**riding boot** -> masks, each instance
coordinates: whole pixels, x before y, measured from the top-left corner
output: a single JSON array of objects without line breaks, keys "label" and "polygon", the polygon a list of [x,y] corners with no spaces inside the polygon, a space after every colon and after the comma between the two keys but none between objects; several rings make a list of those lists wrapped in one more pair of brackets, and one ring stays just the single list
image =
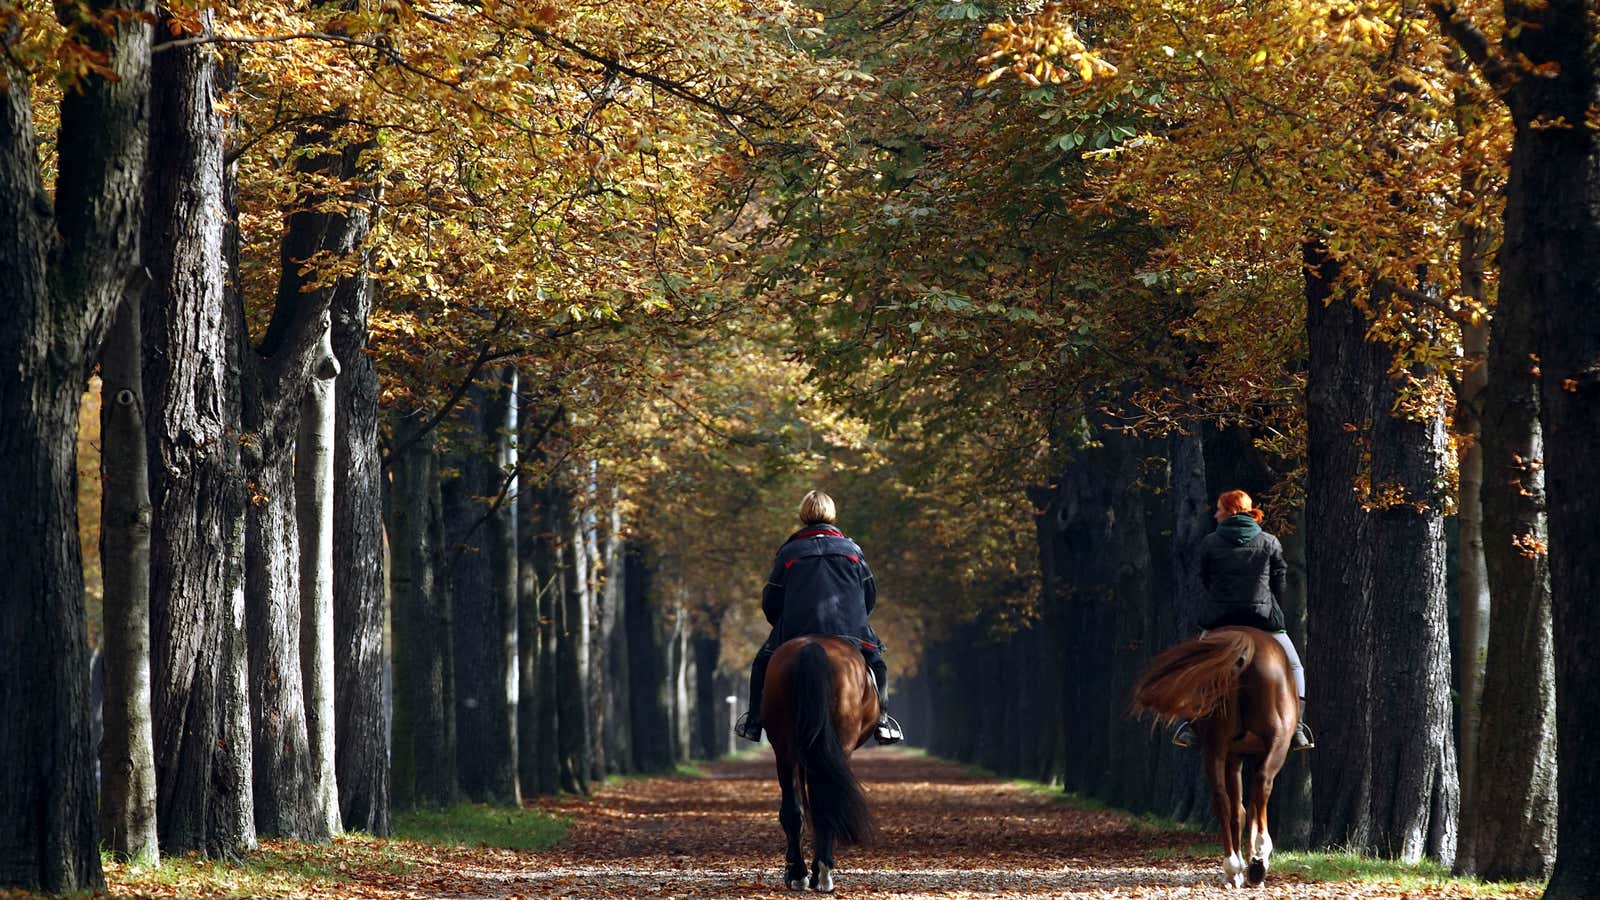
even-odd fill
[{"label": "riding boot", "polygon": [[875,737],[880,746],[901,742],[904,738],[903,732],[898,722],[889,715],[887,709],[887,668],[882,656],[869,660],[869,666],[875,679],[880,709],[880,715],[876,728]]},{"label": "riding boot", "polygon": [[752,665],[751,678],[749,693],[749,709],[735,724],[734,731],[737,736],[753,742],[760,742],[762,727],[760,711],[766,671],[771,655],[764,646],[756,657]]},{"label": "riding boot", "polygon": [[1315,739],[1304,718],[1305,701],[1302,697],[1299,701],[1299,720],[1290,747],[1291,751],[1311,749],[1315,748]]},{"label": "riding boot", "polygon": [[1191,722],[1183,719],[1176,728],[1172,737],[1172,744],[1184,749],[1192,749],[1195,745],[1195,737]]}]

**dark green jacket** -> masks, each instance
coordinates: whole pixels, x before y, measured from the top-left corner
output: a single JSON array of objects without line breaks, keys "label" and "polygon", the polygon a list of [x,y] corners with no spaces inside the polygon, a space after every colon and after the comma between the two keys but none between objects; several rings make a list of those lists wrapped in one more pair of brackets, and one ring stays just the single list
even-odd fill
[{"label": "dark green jacket", "polygon": [[1200,627],[1209,629],[1230,625],[1250,626],[1272,631],[1285,630],[1286,624],[1279,602],[1284,590],[1287,569],[1281,544],[1275,536],[1266,532],[1248,515],[1235,515],[1223,520],[1214,531],[1203,539],[1200,549],[1200,578],[1206,591],[1199,618]]}]

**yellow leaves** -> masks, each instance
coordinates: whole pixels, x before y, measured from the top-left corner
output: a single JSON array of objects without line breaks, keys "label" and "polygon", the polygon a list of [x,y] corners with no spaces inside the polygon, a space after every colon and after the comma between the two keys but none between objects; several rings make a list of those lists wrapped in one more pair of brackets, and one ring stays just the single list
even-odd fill
[{"label": "yellow leaves", "polygon": [[1071,73],[1084,83],[1116,74],[1117,68],[1091,49],[1078,35],[1069,14],[1060,3],[1050,3],[1038,12],[1019,21],[1011,18],[986,26],[982,37],[995,48],[977,61],[980,67],[1008,63],[986,72],[977,82],[979,86],[990,84],[1010,73],[1032,87],[1068,81]]}]

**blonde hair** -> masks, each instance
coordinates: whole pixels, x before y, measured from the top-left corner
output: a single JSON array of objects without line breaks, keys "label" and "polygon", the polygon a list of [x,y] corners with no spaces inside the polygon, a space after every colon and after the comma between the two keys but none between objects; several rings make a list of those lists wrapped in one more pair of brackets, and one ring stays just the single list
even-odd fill
[{"label": "blonde hair", "polygon": [[799,519],[802,525],[811,525],[823,523],[832,524],[836,517],[836,508],[834,500],[827,493],[813,489],[807,493],[802,500],[799,509]]},{"label": "blonde hair", "polygon": [[1218,499],[1218,510],[1226,515],[1246,514],[1259,523],[1263,520],[1265,514],[1259,509],[1254,507],[1253,501],[1249,494],[1242,490],[1233,490],[1222,493]]}]

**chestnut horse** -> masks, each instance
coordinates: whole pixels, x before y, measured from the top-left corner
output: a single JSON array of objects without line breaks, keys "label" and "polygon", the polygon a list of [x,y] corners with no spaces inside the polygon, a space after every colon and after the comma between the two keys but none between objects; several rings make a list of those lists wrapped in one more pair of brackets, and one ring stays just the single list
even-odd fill
[{"label": "chestnut horse", "polygon": [[[1260,885],[1266,878],[1272,847],[1266,814],[1274,780],[1284,763],[1299,717],[1296,691],[1282,647],[1268,633],[1249,627],[1222,627],[1173,646],[1153,659],[1134,688],[1134,708],[1152,712],[1161,720],[1191,719],[1202,745],[1215,814],[1222,828],[1224,884],[1229,886]],[[1245,756],[1258,758],[1246,810],[1242,769]],[[1248,869],[1241,856],[1247,826],[1250,857]]]},{"label": "chestnut horse", "polygon": [[873,733],[879,714],[876,687],[859,649],[846,638],[805,635],[782,644],[771,659],[764,683],[763,720],[774,750],[782,797],[779,817],[787,838],[785,884],[792,890],[805,890],[807,872],[801,840],[805,818],[812,822],[814,845],[809,887],[822,892],[833,891],[834,842],[857,844],[870,838],[873,826],[862,789],[847,760]]}]

